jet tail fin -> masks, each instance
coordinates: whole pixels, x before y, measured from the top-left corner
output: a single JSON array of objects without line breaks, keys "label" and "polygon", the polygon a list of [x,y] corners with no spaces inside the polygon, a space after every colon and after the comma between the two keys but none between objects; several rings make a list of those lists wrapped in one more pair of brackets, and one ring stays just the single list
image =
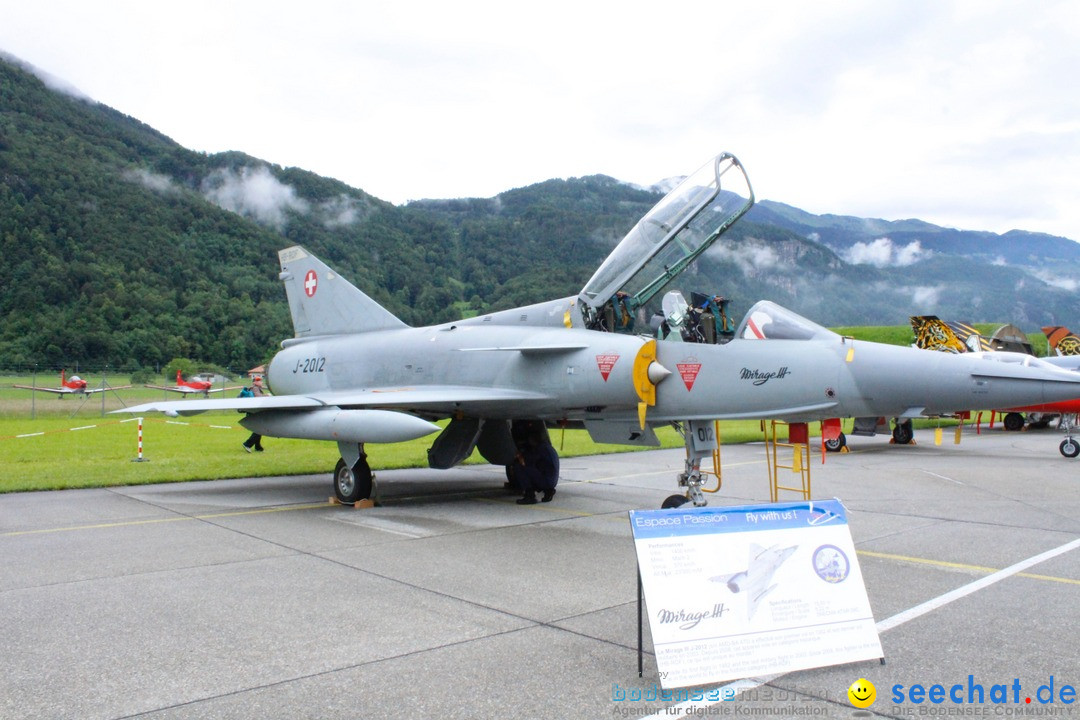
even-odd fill
[{"label": "jet tail fin", "polygon": [[1057,355],[1080,355],[1080,339],[1066,327],[1062,326],[1048,326],[1041,329],[1047,337],[1050,349]]},{"label": "jet tail fin", "polygon": [[284,282],[296,337],[343,334],[408,327],[403,322],[299,245],[278,251],[281,270],[280,277]]},{"label": "jet tail fin", "polygon": [[917,348],[954,353],[962,353],[968,351],[968,347],[949,324],[935,316],[911,316],[910,320],[915,336],[915,344]]}]

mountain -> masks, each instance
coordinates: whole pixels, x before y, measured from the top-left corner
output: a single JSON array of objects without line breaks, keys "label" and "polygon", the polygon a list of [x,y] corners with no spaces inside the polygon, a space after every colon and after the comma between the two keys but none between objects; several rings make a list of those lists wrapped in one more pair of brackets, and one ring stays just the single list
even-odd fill
[{"label": "mountain", "polygon": [[[109,366],[114,369],[159,368],[174,357],[196,358],[238,371],[263,362],[292,331],[277,274],[276,250],[302,243],[407,322],[427,324],[576,293],[615,244],[662,195],[654,189],[634,187],[605,176],[552,180],[482,199],[423,200],[397,207],[342,183],[296,168],[281,168],[240,152],[209,154],[192,152],[137,120],[84,97],[54,90],[21,64],[0,60],[0,367]],[[898,223],[809,214],[764,200],[685,276],[684,289],[731,296],[736,315],[766,296],[826,324],[897,324],[916,310],[974,321],[1009,321],[1025,326],[1076,323],[1071,293],[1052,284],[1068,285],[1080,264],[1072,241],[1027,233],[967,233],[909,220]]]}]

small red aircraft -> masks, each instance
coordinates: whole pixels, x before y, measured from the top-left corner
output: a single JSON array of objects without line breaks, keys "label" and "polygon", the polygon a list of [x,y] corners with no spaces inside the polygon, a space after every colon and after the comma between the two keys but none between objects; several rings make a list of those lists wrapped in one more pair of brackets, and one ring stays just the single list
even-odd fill
[{"label": "small red aircraft", "polygon": [[145,387],[180,393],[185,395],[194,394],[201,394],[205,397],[209,397],[210,394],[229,390],[238,390],[241,386],[214,388],[212,382],[205,380],[183,380],[182,371],[177,370],[176,383],[174,386],[170,386],[146,385]]},{"label": "small red aircraft", "polygon": [[116,386],[105,386],[91,389],[87,387],[87,381],[74,374],[69,380],[64,369],[60,371],[60,387],[53,388],[49,387],[20,385],[13,385],[14,388],[48,392],[56,394],[61,398],[65,395],[72,394],[87,395],[108,390],[114,390],[132,387],[130,385]]}]

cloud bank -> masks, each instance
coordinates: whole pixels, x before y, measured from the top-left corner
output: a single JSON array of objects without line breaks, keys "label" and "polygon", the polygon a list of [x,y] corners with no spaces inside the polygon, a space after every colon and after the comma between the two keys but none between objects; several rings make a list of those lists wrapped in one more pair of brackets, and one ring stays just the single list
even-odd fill
[{"label": "cloud bank", "polygon": [[278,180],[266,166],[242,168],[238,171],[230,169],[217,170],[209,175],[203,183],[203,194],[210,201],[222,208],[250,218],[261,224],[282,231],[287,223],[287,212],[307,213],[309,207],[307,202],[297,196],[294,189]]},{"label": "cloud bank", "polygon": [[895,245],[887,236],[868,243],[862,242],[856,242],[843,253],[843,259],[852,264],[868,264],[879,268],[888,267],[902,267],[911,265],[930,256],[933,252],[922,249],[920,241],[916,240],[904,246]]}]

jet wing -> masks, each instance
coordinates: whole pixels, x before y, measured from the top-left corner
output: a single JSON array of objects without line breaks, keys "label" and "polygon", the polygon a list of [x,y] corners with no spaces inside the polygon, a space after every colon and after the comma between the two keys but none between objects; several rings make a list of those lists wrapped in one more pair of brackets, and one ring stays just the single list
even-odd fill
[{"label": "jet wing", "polygon": [[357,408],[366,407],[389,407],[439,410],[445,408],[493,403],[540,401],[550,399],[546,394],[503,388],[483,388],[467,386],[427,386],[423,387],[395,387],[313,393],[305,395],[289,395],[240,398],[164,401],[141,404],[113,412],[135,414],[150,412],[162,412],[169,414],[189,415],[210,411],[224,411],[257,412],[265,410],[303,410],[327,407]]}]

